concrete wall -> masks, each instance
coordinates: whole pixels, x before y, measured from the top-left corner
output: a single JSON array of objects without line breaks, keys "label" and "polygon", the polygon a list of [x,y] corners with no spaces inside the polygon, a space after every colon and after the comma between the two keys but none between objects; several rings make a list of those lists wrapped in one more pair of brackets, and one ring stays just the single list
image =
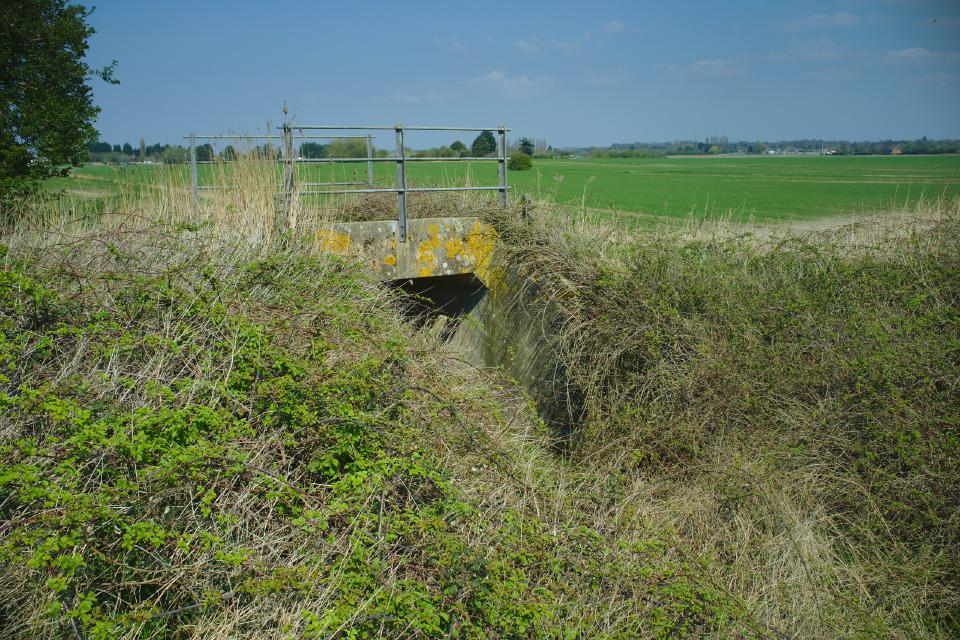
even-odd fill
[{"label": "concrete wall", "polygon": [[490,263],[497,237],[493,228],[474,217],[413,219],[408,221],[406,242],[397,242],[397,221],[386,221],[331,223],[323,226],[315,232],[315,242],[320,250],[334,254],[355,256],[378,272],[384,280],[392,280],[472,273],[489,285],[491,276]]},{"label": "concrete wall", "polygon": [[479,367],[500,367],[523,387],[534,400],[541,416],[556,436],[567,437],[581,417],[583,400],[577,389],[568,384],[567,372],[558,357],[556,334],[558,319],[549,306],[538,312],[542,305],[533,302],[541,293],[524,280],[523,275],[511,270],[504,270],[498,282],[460,322],[449,343],[461,351],[469,362]]},{"label": "concrete wall", "polygon": [[542,305],[533,303],[541,294],[523,274],[507,266],[494,264],[494,253],[497,237],[495,230],[476,218],[430,218],[409,220],[407,243],[397,242],[397,221],[383,221],[329,224],[318,230],[315,237],[319,249],[335,254],[355,256],[378,272],[384,280],[396,283],[408,279],[413,290],[426,293],[433,287],[448,287],[455,274],[474,274],[487,288],[479,293],[475,284],[463,286],[465,316],[461,317],[454,331],[444,333],[468,361],[479,367],[501,367],[531,395],[545,421],[557,435],[567,436],[580,417],[582,399],[568,383],[566,373],[557,356],[556,333],[557,318],[549,305],[541,312]]}]

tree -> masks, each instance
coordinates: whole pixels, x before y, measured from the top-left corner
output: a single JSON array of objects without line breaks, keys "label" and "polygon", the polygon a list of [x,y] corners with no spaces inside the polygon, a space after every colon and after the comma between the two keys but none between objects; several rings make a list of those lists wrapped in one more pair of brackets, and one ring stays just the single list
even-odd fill
[{"label": "tree", "polygon": [[322,158],[326,157],[326,145],[315,142],[306,142],[300,145],[300,156],[309,159]]},{"label": "tree", "polygon": [[161,155],[161,160],[166,164],[179,164],[188,162],[189,158],[188,149],[178,145],[176,146],[169,146],[165,147]]},{"label": "tree", "polygon": [[535,149],[534,143],[528,138],[525,137],[520,139],[518,146],[519,152],[528,156],[533,156]]},{"label": "tree", "polygon": [[133,150],[132,145],[128,142],[123,144],[122,149],[122,153],[129,155],[133,155]]},{"label": "tree", "polygon": [[490,155],[497,151],[497,143],[492,133],[488,130],[483,130],[473,142],[471,150],[474,157],[482,157]]},{"label": "tree", "polygon": [[450,145],[450,149],[455,152],[455,154],[461,157],[465,157],[469,155],[470,151],[463,142],[457,140]]},{"label": "tree", "polygon": [[0,25],[0,200],[24,196],[34,191],[41,180],[63,172],[63,165],[76,166],[87,157],[87,144],[98,138],[93,122],[100,109],[93,104],[92,90],[87,83],[91,76],[96,76],[115,84],[112,74],[116,63],[97,71],[84,63],[89,37],[95,32],[86,22],[91,10],[79,5],[67,4],[67,0],[4,0]]},{"label": "tree", "polygon": [[139,160],[141,161],[145,160],[146,156],[146,146],[145,142],[143,138],[141,138],[139,144]]},{"label": "tree", "polygon": [[212,144],[206,143],[196,146],[196,159],[200,162],[207,162],[212,160],[214,155]]},{"label": "tree", "polygon": [[112,149],[114,153],[121,153],[122,149],[121,145],[119,144],[114,144]]},{"label": "tree", "polygon": [[532,159],[530,155],[520,152],[515,152],[511,154],[508,163],[508,168],[511,170],[521,171],[530,169],[532,166]]},{"label": "tree", "polygon": [[227,145],[223,151],[222,156],[225,161],[233,161],[237,159],[237,153],[235,149],[232,145]]},{"label": "tree", "polygon": [[365,141],[344,139],[335,140],[326,145],[326,157],[335,158],[362,158],[367,156],[367,146]]}]

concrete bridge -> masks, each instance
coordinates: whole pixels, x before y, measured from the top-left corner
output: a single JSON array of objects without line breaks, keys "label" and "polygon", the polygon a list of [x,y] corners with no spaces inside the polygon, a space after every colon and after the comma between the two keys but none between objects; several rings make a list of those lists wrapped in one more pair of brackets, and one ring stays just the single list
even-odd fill
[{"label": "concrete bridge", "polygon": [[325,225],[316,232],[317,248],[326,253],[355,257],[387,281],[469,274],[473,274],[487,287],[493,286],[492,260],[497,238],[496,230],[475,217],[445,217],[408,220],[406,242],[398,241],[398,224],[397,220],[337,223]]},{"label": "concrete bridge", "polygon": [[330,223],[315,231],[315,243],[322,252],[358,259],[385,282],[414,294],[414,310],[416,321],[461,352],[466,360],[477,367],[501,367],[523,386],[535,401],[542,416],[557,434],[567,435],[579,418],[582,402],[576,390],[568,384],[565,369],[556,357],[555,338],[558,315],[536,299],[539,290],[518,270],[497,263],[496,254],[498,235],[492,226],[475,217],[445,217],[407,220],[407,242],[398,241],[396,221]]}]

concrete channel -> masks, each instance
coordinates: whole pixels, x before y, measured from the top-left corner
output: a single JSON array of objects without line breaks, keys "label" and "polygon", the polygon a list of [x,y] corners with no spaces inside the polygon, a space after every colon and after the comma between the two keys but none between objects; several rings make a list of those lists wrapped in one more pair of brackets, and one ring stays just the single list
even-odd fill
[{"label": "concrete channel", "polygon": [[582,399],[568,382],[565,369],[557,356],[555,339],[556,319],[544,305],[533,303],[540,293],[509,265],[497,265],[495,252],[497,235],[494,229],[477,218],[423,218],[408,221],[408,242],[396,242],[396,221],[384,221],[328,224],[316,232],[317,247],[328,253],[356,257],[376,271],[388,286],[400,288],[411,294],[409,313],[422,328],[432,332],[462,354],[465,360],[480,368],[500,368],[530,394],[545,422],[557,436],[567,436],[578,420]]}]

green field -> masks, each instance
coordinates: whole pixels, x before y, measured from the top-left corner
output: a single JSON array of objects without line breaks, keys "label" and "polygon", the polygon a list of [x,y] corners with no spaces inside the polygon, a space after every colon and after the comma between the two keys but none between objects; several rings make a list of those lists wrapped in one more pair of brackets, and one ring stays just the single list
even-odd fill
[{"label": "green field", "polygon": [[[732,216],[737,219],[790,220],[854,213],[897,210],[910,206],[919,200],[960,194],[960,156],[889,156],[881,157],[777,157],[536,160],[533,171],[509,172],[509,182],[515,193],[532,192],[590,208],[678,217],[691,214]],[[71,177],[52,180],[48,188],[90,198],[108,198],[122,182],[140,189],[173,174],[186,181],[190,167],[147,166],[119,168],[89,165],[75,170]],[[440,186],[463,185],[468,176],[471,184],[496,185],[496,163],[410,162],[407,170],[408,184]],[[299,182],[325,182],[335,175],[340,180],[365,180],[366,164],[337,165],[313,164],[297,166]],[[395,164],[379,161],[375,171],[378,185],[388,187],[395,184]],[[210,166],[201,166],[201,184],[211,184]]]}]

